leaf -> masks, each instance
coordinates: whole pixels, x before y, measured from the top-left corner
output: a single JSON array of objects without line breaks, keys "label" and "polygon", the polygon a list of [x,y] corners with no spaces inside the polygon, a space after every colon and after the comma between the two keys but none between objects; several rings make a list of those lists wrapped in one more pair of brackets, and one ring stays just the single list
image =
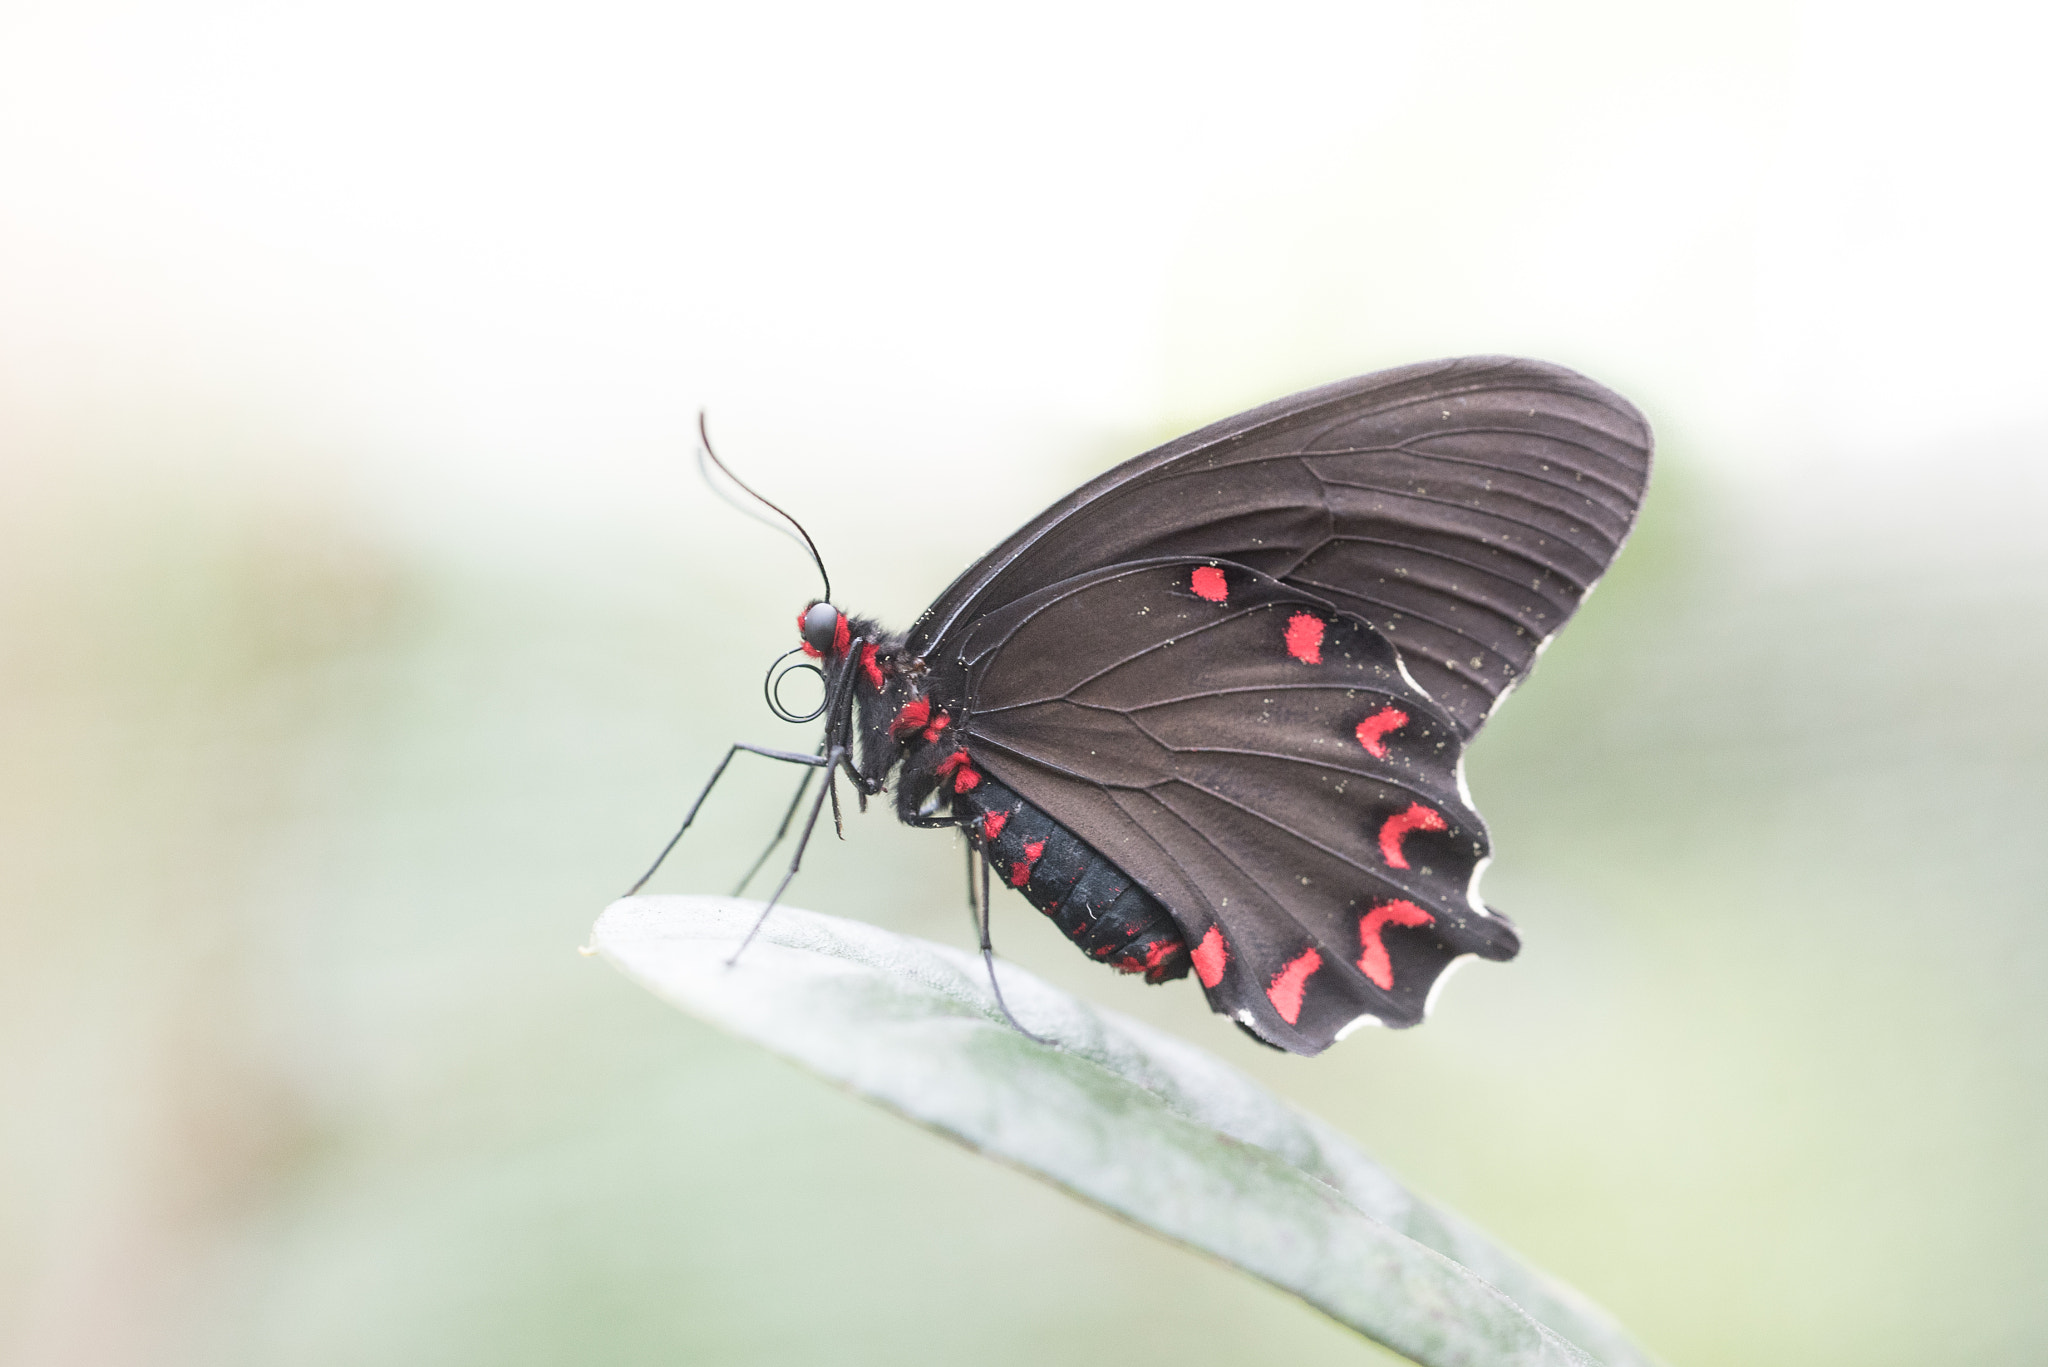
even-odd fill
[{"label": "leaf", "polygon": [[978,1151],[1032,1173],[1114,1214],[1263,1278],[1382,1344],[1428,1367],[1515,1367],[1603,1362],[1612,1367],[1653,1363],[1601,1310],[1508,1254],[1462,1220],[1419,1201],[1331,1126],[1298,1111],[1211,1055],[1132,1020],[1088,1005],[1009,964],[998,964],[1005,1000],[1044,1044],[1020,1034],[1000,1015],[978,957],[869,925],[779,906],[735,967],[726,964],[762,904],[713,897],[625,898],[605,910],[593,931],[596,952],[668,1002]]}]

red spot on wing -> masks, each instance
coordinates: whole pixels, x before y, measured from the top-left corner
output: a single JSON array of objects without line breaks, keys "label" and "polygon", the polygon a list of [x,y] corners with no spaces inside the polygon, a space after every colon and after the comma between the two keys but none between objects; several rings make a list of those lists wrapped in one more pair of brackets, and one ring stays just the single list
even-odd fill
[{"label": "red spot on wing", "polygon": [[1321,648],[1326,628],[1324,621],[1312,614],[1298,611],[1289,619],[1285,632],[1286,648],[1291,656],[1304,663],[1317,664],[1322,663]]},{"label": "red spot on wing", "polygon": [[1413,803],[1404,811],[1388,818],[1381,827],[1378,839],[1381,851],[1388,867],[1406,869],[1410,867],[1402,849],[1402,841],[1412,831],[1418,830],[1435,832],[1448,829],[1445,819],[1437,812],[1419,803]]},{"label": "red spot on wing", "polygon": [[1009,882],[1016,887],[1023,887],[1029,880],[1033,866],[1042,854],[1045,841],[1028,842],[1024,848],[1024,859],[1014,862],[1009,873]]},{"label": "red spot on wing", "polygon": [[1198,976],[1205,988],[1214,988],[1221,982],[1229,957],[1229,949],[1218,927],[1211,926],[1206,932],[1202,939],[1192,952],[1192,959]]},{"label": "red spot on wing", "polygon": [[1356,728],[1356,738],[1364,749],[1375,758],[1384,759],[1388,753],[1384,738],[1389,733],[1405,726],[1409,719],[1407,714],[1393,707],[1386,707],[1374,715],[1359,722]]},{"label": "red spot on wing", "polygon": [[986,812],[982,819],[982,835],[985,840],[990,841],[997,839],[1008,820],[1010,814],[1006,812]]},{"label": "red spot on wing", "polygon": [[885,678],[877,660],[878,646],[872,642],[863,646],[861,658],[861,667],[873,687],[879,690],[884,686]]},{"label": "red spot on wing", "polygon": [[1227,600],[1227,585],[1222,570],[1213,566],[1201,566],[1194,570],[1192,576],[1192,588],[1194,593],[1207,601],[1220,604]]},{"label": "red spot on wing", "polygon": [[1267,994],[1277,1012],[1291,1026],[1298,1022],[1303,1002],[1306,982],[1322,965],[1321,955],[1315,948],[1309,948],[1282,967],[1272,978]]},{"label": "red spot on wing", "polygon": [[930,717],[930,705],[928,699],[918,698],[904,705],[892,722],[890,728],[892,739],[903,740],[926,726]]},{"label": "red spot on wing", "polygon": [[1434,918],[1430,913],[1406,900],[1395,900],[1373,909],[1360,918],[1360,934],[1362,950],[1358,963],[1359,970],[1371,981],[1383,990],[1391,990],[1394,984],[1394,975],[1390,957],[1382,941],[1382,929],[1389,924],[1407,927],[1417,927],[1433,924]]}]

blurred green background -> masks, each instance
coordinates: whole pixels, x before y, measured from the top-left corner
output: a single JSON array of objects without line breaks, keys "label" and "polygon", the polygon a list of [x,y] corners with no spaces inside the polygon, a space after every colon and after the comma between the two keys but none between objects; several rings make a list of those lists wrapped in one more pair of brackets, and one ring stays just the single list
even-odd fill
[{"label": "blurred green background", "polygon": [[[1487,892],[1523,926],[1523,957],[1463,973],[1423,1030],[1361,1035],[1313,1062],[1256,1050],[1181,985],[1151,990],[1088,965],[1017,898],[1000,907],[998,945],[1034,972],[1212,1048],[1347,1130],[1413,1183],[1591,1294],[1676,1364],[2035,1363],[2048,1328],[2046,957],[2048,573],[2038,18],[2009,6],[1489,4],[954,8],[141,4],[0,7],[0,1360],[21,1365],[1358,1361],[1375,1352],[1268,1289],[1127,1229],[708,1032],[574,953],[597,910],[644,865],[729,739],[802,743],[761,708],[758,682],[814,581],[790,546],[709,496],[687,460],[694,409],[708,404],[725,455],[812,527],[846,604],[903,625],[961,566],[1076,482],[1164,437],[1305,385],[1434,355],[1506,350],[1573,364],[1634,398],[1658,428],[1661,463],[1641,530],[1607,583],[1474,750],[1470,780],[1497,842]],[[874,812],[816,851],[795,901],[964,944],[955,847]],[[658,887],[720,890],[780,807],[786,777],[743,770]]]}]

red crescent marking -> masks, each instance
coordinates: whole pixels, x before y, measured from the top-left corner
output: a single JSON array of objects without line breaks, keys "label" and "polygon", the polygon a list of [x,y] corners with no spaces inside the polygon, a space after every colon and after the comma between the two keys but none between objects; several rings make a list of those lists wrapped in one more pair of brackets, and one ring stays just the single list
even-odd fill
[{"label": "red crescent marking", "polygon": [[797,624],[799,629],[800,645],[804,654],[813,659],[823,658],[822,653],[813,647],[806,641],[801,639],[807,610],[797,614]]},{"label": "red crescent marking", "polygon": [[1227,600],[1227,585],[1222,571],[1214,566],[1203,566],[1195,569],[1192,575],[1192,588],[1194,593],[1207,601],[1220,604]]},{"label": "red crescent marking", "polygon": [[1299,661],[1310,664],[1322,663],[1321,646],[1326,629],[1324,622],[1312,614],[1299,611],[1289,619],[1285,633],[1285,643],[1289,654]]},{"label": "red crescent marking", "polygon": [[1375,758],[1384,759],[1388,753],[1384,738],[1389,733],[1406,725],[1409,719],[1406,713],[1392,707],[1386,707],[1376,714],[1358,723],[1355,735],[1362,747]]},{"label": "red crescent marking", "polygon": [[1445,819],[1437,812],[1419,803],[1413,803],[1405,811],[1388,818],[1381,828],[1379,835],[1379,845],[1386,863],[1390,868],[1405,869],[1410,867],[1403,852],[1401,842],[1410,831],[1441,831],[1449,829]]},{"label": "red crescent marking", "polygon": [[1212,926],[1206,932],[1202,939],[1192,952],[1193,963],[1199,978],[1205,988],[1214,988],[1221,982],[1229,956],[1229,950],[1218,928]]},{"label": "red crescent marking", "polygon": [[884,685],[885,679],[877,660],[878,646],[872,642],[863,646],[860,666],[875,689],[880,690]]},{"label": "red crescent marking", "polygon": [[1411,928],[1433,924],[1434,918],[1430,913],[1405,900],[1395,900],[1374,909],[1362,916],[1360,922],[1360,937],[1363,951],[1358,961],[1359,970],[1371,981],[1383,990],[1391,990],[1394,984],[1394,975],[1390,957],[1382,942],[1382,930],[1387,923]]},{"label": "red crescent marking", "polygon": [[[1029,880],[1033,866],[1043,852],[1045,841],[1028,842],[1024,848],[1024,858],[1014,863],[1009,873],[1009,882],[1016,887],[1023,887]],[[1108,952],[1108,947],[1104,947],[1103,953]]]},{"label": "red crescent marking", "polygon": [[1286,964],[1272,979],[1267,994],[1275,1009],[1286,1023],[1293,1025],[1297,1023],[1301,1012],[1307,979],[1320,968],[1322,962],[1320,953],[1311,947]]}]

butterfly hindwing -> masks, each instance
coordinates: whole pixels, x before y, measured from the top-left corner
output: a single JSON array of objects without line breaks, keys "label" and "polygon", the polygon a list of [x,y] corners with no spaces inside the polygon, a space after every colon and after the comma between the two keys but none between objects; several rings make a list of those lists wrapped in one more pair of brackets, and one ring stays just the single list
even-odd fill
[{"label": "butterfly hindwing", "polygon": [[920,618],[908,637],[913,654],[930,655],[980,616],[1085,570],[1162,556],[1214,556],[1264,572],[1357,616],[1398,648],[1413,676],[1468,738],[1521,677],[1613,559],[1631,526],[1649,476],[1649,426],[1627,401],[1564,367],[1514,358],[1480,357],[1403,367],[1308,391],[1213,425],[1113,469],[1050,508],[963,574]]},{"label": "butterfly hindwing", "polygon": [[939,691],[967,699],[962,733],[975,760],[1112,861],[1164,903],[1184,934],[1213,1005],[1294,1052],[1317,1053],[1353,1023],[1415,1024],[1447,965],[1465,953],[1506,959],[1518,948],[1513,929],[1470,894],[1488,850],[1485,828],[1460,789],[1461,728],[1408,677],[1394,647],[1372,627],[1324,598],[1227,559],[1164,558],[1091,570],[1042,589],[970,623],[931,660],[948,677]]}]

